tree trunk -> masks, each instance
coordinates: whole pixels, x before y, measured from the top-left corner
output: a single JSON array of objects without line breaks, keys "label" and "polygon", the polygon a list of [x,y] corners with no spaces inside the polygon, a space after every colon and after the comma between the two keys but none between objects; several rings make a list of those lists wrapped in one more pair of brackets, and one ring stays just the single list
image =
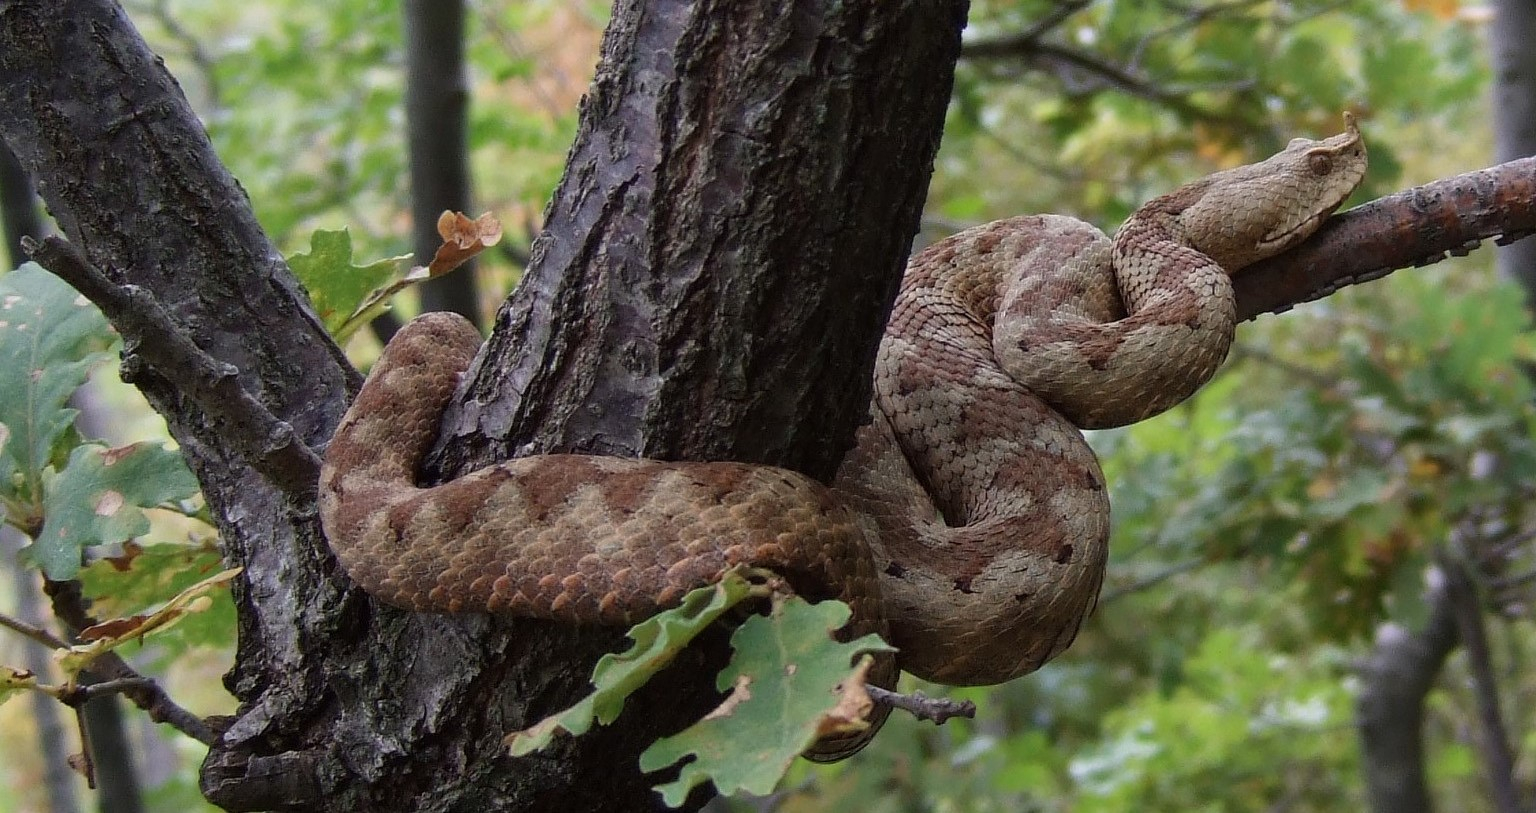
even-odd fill
[{"label": "tree trunk", "polygon": [[[96,792],[98,813],[141,813],[144,809],[139,780],[135,766],[134,753],[124,721],[125,711],[119,698],[113,694],[89,700],[80,711],[84,718],[97,785]],[[87,685],[93,681],[87,677],[83,682]]]},{"label": "tree trunk", "polygon": [[[406,69],[405,96],[411,190],[413,248],[418,265],[428,264],[441,241],[435,227],[439,214],[445,210],[467,211],[472,205],[467,134],[470,97],[464,62],[464,24],[465,8],[463,0],[408,0],[403,4]],[[419,287],[422,311],[455,311],[477,324],[481,322],[473,260],[450,275],[427,281]]]},{"label": "tree trunk", "polygon": [[[1530,46],[1536,39],[1536,0],[1494,0],[1495,18],[1491,30],[1491,65],[1493,72],[1492,97],[1496,161],[1503,162],[1536,154],[1536,50]],[[1527,238],[1499,248],[1496,261],[1500,272],[1525,288],[1528,308],[1536,308],[1536,239]]]},{"label": "tree trunk", "polygon": [[[617,5],[571,160],[524,286],[503,311],[468,400],[449,424],[447,458],[456,468],[497,458],[520,445],[773,462],[829,479],[863,415],[877,335],[917,223],[946,105],[965,7],[960,0],[758,3],[637,1]],[[242,566],[238,663],[226,681],[242,706],[203,767],[208,798],[231,810],[632,810],[656,803],[635,756],[647,743],[696,719],[712,702],[712,677],[701,653],[689,652],[614,725],[533,759],[511,760],[499,745],[503,736],[581,694],[594,658],[614,645],[617,633],[522,622],[404,613],[379,606],[344,580],[320,537],[298,455],[274,464],[209,416],[223,416],[182,369],[149,365],[163,325],[128,308],[113,317],[127,341],[125,369],[164,415],[202,482],[232,562]],[[319,326],[177,89],[114,4],[104,1],[0,0],[0,127],[67,234],[114,283],[146,289],[196,347],[238,370],[238,384],[312,448],[326,439],[356,378]]]},{"label": "tree trunk", "polygon": [[43,227],[31,181],[9,148],[0,140],[0,218],[8,261],[2,270],[7,271],[18,266],[27,259],[20,246],[22,237],[42,237]]},{"label": "tree trunk", "polygon": [[1450,599],[1443,589],[1435,589],[1427,599],[1431,607],[1423,630],[1410,631],[1396,624],[1384,624],[1378,632],[1374,653],[1360,670],[1362,686],[1356,705],[1356,718],[1361,741],[1362,771],[1370,809],[1376,813],[1431,813],[1433,807],[1426,780],[1423,729],[1426,698],[1451,651],[1458,645],[1456,620]]}]

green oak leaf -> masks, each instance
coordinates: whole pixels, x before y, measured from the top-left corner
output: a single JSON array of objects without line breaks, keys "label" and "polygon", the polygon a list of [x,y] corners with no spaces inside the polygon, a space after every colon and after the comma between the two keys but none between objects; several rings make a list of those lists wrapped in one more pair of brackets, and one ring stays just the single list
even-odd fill
[{"label": "green oak leaf", "polygon": [[384,258],[365,265],[354,265],[350,233],[345,229],[333,231],[321,230],[312,233],[310,252],[291,255],[287,260],[290,268],[307,291],[326,328],[340,344],[358,329],[383,310],[389,296],[416,281],[427,278],[425,273],[402,273],[412,255]]},{"label": "green oak leaf", "polygon": [[74,448],[65,467],[45,484],[43,502],[44,524],[28,551],[50,580],[72,579],[81,567],[81,549],[90,545],[120,542],[148,533],[150,524],[142,509],[194,496],[200,487],[179,454],[156,443],[143,442],[113,449],[97,444],[87,444]]},{"label": "green oak leaf", "polygon": [[[223,559],[212,537],[191,543],[161,542],[141,546],[131,542],[124,545],[124,555],[95,560],[80,570],[76,577],[81,583],[84,594],[90,599],[93,613],[98,618],[129,617],[208,576],[224,569]],[[213,602],[208,610],[192,615],[174,627],[173,633],[158,638],[159,646],[149,654],[157,665],[168,666],[177,657],[195,646],[225,646],[236,623],[233,602],[227,590],[209,594]]]},{"label": "green oak leaf", "polygon": [[594,692],[569,709],[544,719],[527,729],[510,734],[505,741],[513,756],[521,756],[548,746],[558,731],[577,736],[590,730],[594,719],[600,724],[608,724],[618,717],[626,698],[662,669],[694,638],[727,610],[757,592],[758,588],[739,569],[728,572],[718,583],[689,592],[678,607],[657,614],[633,627],[628,634],[634,644],[624,652],[605,655],[595,667],[592,678]]},{"label": "green oak leaf", "polygon": [[65,407],[69,398],[86,378],[92,368],[105,359],[114,337],[100,312],[71,287],[36,264],[30,262],[0,277],[0,496],[21,505],[36,501],[44,470],[54,462],[59,443],[72,426],[77,410]]},{"label": "green oak leaf", "polygon": [[749,617],[733,635],[734,658],[717,678],[717,687],[732,692],[724,703],[704,719],[674,736],[659,739],[640,755],[640,768],[647,772],[657,771],[691,755],[697,758],[685,764],[676,780],[656,787],[668,806],[679,807],[693,787],[709,780],[724,796],[743,791],[760,795],[771,792],[798,755],[815,741],[824,723],[848,721],[852,696],[861,693],[872,658],[865,654],[854,667],[849,664],[862,653],[895,651],[875,634],[840,643],[831,635],[846,623],[852,611],[842,602],[830,601],[812,605],[794,596],[776,604],[772,615]]}]

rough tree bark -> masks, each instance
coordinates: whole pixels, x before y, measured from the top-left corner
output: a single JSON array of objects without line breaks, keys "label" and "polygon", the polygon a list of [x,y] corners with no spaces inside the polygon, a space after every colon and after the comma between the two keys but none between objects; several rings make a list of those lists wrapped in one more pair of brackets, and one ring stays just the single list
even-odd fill
[{"label": "rough tree bark", "polygon": [[[692,653],[618,724],[551,757],[513,761],[502,755],[501,736],[574,697],[597,654],[614,644],[613,633],[395,612],[377,605],[338,576],[315,523],[304,447],[321,447],[357,379],[316,322],[170,78],[110,1],[5,0],[0,9],[0,131],[32,173],[64,231],[110,279],[94,294],[127,340],[125,369],[167,419],[204,485],[232,561],[244,566],[237,666],[227,681],[243,705],[204,766],[204,792],[229,809],[633,809],[654,799],[633,765],[643,744],[696,718],[711,702],[710,678]],[[540,421],[607,450],[768,460],[828,476],[848,444],[868,392],[868,364],[919,213],[947,102],[964,5],[960,2],[739,4],[658,2],[618,4],[569,174],[552,208],[524,304],[505,311],[498,333],[526,332],[524,355],[493,341],[489,380],[534,379],[522,411],[546,415],[513,422],[509,406],[477,401],[489,436],[473,444],[483,459],[530,436]],[[184,337],[238,376],[193,379],[164,355]],[[250,404],[206,397],[232,380],[278,420],[262,438],[227,430],[229,420],[261,425]]]},{"label": "rough tree bark", "polygon": [[41,238],[43,226],[31,180],[23,169],[10,149],[0,140],[0,234],[3,234],[8,264],[4,268],[8,270],[19,265],[28,258],[21,247],[21,239],[28,236]]}]

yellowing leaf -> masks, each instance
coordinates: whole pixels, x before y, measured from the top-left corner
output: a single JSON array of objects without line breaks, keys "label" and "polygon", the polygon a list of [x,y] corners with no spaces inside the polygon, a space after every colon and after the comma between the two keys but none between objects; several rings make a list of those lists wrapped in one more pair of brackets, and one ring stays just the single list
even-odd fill
[{"label": "yellowing leaf", "polygon": [[11,697],[25,690],[37,688],[38,684],[35,675],[29,671],[0,665],[0,705]]},{"label": "yellowing leaf", "polygon": [[81,636],[87,639],[86,643],[55,652],[55,658],[65,672],[72,679],[96,657],[130,641],[140,640],[146,636],[168,629],[189,614],[206,610],[212,603],[206,594],[215,589],[223,587],[240,572],[240,568],[232,568],[205,579],[183,590],[155,612],[105,621],[88,628]]}]

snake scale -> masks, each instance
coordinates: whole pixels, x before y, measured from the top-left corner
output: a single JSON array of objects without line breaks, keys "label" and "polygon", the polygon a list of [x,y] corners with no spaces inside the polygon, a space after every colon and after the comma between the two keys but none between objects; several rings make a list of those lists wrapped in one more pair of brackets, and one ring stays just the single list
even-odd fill
[{"label": "snake scale", "polygon": [[[1014,217],[966,230],[926,248],[910,261],[876,360],[871,416],[831,488],[790,470],[725,462],[680,462],[559,454],[512,459],[428,489],[416,486],[416,468],[437,436],[440,417],[482,339],[461,317],[431,313],[412,321],[388,344],[326,450],[320,486],[321,518],[330,543],[346,572],[372,596],[417,611],[506,613],[583,623],[632,624],[741,563],[775,569],[807,596],[841,598],[854,608],[854,632],[879,631],[897,646],[900,669],[951,686],[993,684],[1033,671],[1068,647],[1096,602],[1107,559],[1109,504],[1103,474],[1080,429],[1123,425],[1159,413],[1187,398],[1211,377],[1228,352],[1237,319],[1230,274],[1304,240],[1352,192],[1364,175],[1367,153],[1353,120],[1344,133],[1319,141],[1297,139],[1266,161],[1216,173],[1143,205],[1110,239],[1087,223],[1056,215]],[[807,755],[834,760],[861,748],[884,717],[880,706],[868,731],[820,741]],[[887,659],[877,680],[888,685],[897,670]]]}]

